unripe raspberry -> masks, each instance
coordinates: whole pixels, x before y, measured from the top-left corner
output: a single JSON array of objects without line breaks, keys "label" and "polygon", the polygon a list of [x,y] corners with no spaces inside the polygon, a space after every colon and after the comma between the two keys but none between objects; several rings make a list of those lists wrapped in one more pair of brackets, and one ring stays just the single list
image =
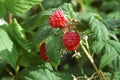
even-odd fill
[{"label": "unripe raspberry", "polygon": [[42,43],[40,47],[40,57],[45,61],[49,60],[48,59],[48,57],[46,55],[46,44],[44,43]]},{"label": "unripe raspberry", "polygon": [[66,32],[63,36],[63,42],[65,47],[69,50],[76,50],[78,48],[80,40],[80,37],[78,33],[76,32]]},{"label": "unripe raspberry", "polygon": [[51,27],[56,28],[63,28],[63,27],[67,22],[68,21],[66,17],[64,15],[63,11],[61,9],[54,11],[50,16],[49,21],[49,25],[50,23]]}]

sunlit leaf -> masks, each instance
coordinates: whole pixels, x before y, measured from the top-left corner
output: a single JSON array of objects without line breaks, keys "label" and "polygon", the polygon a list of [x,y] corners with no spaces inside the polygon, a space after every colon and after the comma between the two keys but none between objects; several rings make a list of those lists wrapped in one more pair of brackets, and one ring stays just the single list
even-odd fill
[{"label": "sunlit leaf", "polygon": [[15,14],[13,15],[17,15],[23,13],[27,11],[32,7],[37,4],[38,4],[43,0],[5,0],[5,4],[6,8],[9,12],[10,13]]},{"label": "sunlit leaf", "polygon": [[9,50],[7,51],[11,52],[13,47],[13,43],[6,32],[5,30],[4,32],[4,30],[0,28],[0,52],[3,50]]}]

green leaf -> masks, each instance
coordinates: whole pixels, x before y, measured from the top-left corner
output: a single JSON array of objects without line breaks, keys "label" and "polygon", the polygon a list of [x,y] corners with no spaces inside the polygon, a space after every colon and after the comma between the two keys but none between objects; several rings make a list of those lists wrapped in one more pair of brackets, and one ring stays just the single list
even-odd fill
[{"label": "green leaf", "polygon": [[106,43],[105,46],[105,50],[104,54],[101,59],[100,64],[100,68],[102,68],[109,64],[114,60],[117,58],[118,54],[118,53],[114,47],[115,46],[112,46],[108,43]]},{"label": "green leaf", "polygon": [[92,17],[91,16],[90,21],[89,25],[90,23],[90,28],[93,34],[93,38],[94,38],[96,42],[95,41],[92,45],[92,47],[95,53],[98,53],[96,54],[100,53],[103,48],[106,41],[109,40],[109,33],[105,25],[100,21],[94,17]]},{"label": "green leaf", "polygon": [[118,57],[109,65],[112,70],[112,80],[119,80],[120,78],[119,74],[120,76],[120,56],[116,56]]},{"label": "green leaf", "polygon": [[60,51],[62,48],[62,39],[61,41],[62,37],[60,31],[59,33],[54,35],[54,36],[51,37],[47,43],[46,47],[47,53],[47,55],[51,62],[54,67],[57,68],[57,67],[60,63]]},{"label": "green leaf", "polygon": [[29,67],[30,66],[30,62],[27,56],[25,55],[21,55],[19,58],[19,62],[18,60],[19,65],[20,65],[24,67]]},{"label": "green leaf", "polygon": [[113,67],[114,71],[119,71],[120,73],[120,56],[118,56],[113,62]]},{"label": "green leaf", "polygon": [[30,62],[30,64],[34,65],[44,63],[44,61],[39,57],[41,56],[34,54],[36,53],[28,53],[23,55],[28,58]]},{"label": "green leaf", "polygon": [[44,40],[51,36],[55,31],[55,29],[51,28],[49,27],[51,26],[42,26],[44,27],[39,27],[39,29],[36,36],[34,41],[35,43],[36,44],[43,41]]},{"label": "green leaf", "polygon": [[23,24],[23,28],[29,30],[33,30],[37,28],[39,25],[39,27],[47,25],[46,26],[50,25],[49,24],[48,21],[49,23],[49,17],[51,14],[55,9],[50,9],[48,10],[42,11],[39,13],[33,16],[31,16],[31,15],[26,17],[26,18],[22,24]]},{"label": "green leaf", "polygon": [[66,15],[72,18],[76,18],[76,15],[73,9],[73,8],[72,4],[64,3],[66,4],[64,4],[61,6],[59,7],[62,8],[63,12],[64,10],[65,15]]},{"label": "green leaf", "polygon": [[103,20],[102,19],[98,14],[94,13],[76,13],[77,15],[77,19],[79,20],[83,20],[89,22],[91,17],[94,17],[99,20]]},{"label": "green leaf", "polygon": [[[114,20],[112,19],[108,19],[110,20],[106,20],[104,21],[107,27],[111,29],[119,28],[120,26],[120,20],[118,19],[119,20],[115,19]],[[115,15],[115,14],[114,13],[114,15]]]},{"label": "green leaf", "polygon": [[[110,13],[106,16],[110,19],[110,21],[115,21],[120,19],[120,15],[119,17],[120,13],[120,11],[114,11]],[[114,18],[114,19],[113,20],[113,18]],[[115,22],[113,22],[113,23],[114,23]],[[120,23],[120,22],[119,21],[119,23]],[[111,24],[111,23],[110,22],[110,24]],[[113,24],[113,26],[114,26],[114,25]]]},{"label": "green leaf", "polygon": [[113,80],[119,80],[120,78],[120,71],[115,71],[113,75]]},{"label": "green leaf", "polygon": [[109,39],[109,33],[105,25],[100,21],[96,18],[95,17],[91,17],[90,20],[90,24],[89,22],[91,30],[93,33],[95,39],[99,41],[105,41]]},{"label": "green leaf", "polygon": [[102,41],[94,41],[92,45],[92,47],[93,51],[97,54],[99,54],[103,48],[105,43]]},{"label": "green leaf", "polygon": [[6,10],[4,6],[5,6],[4,3],[4,1],[0,1],[0,11],[1,9],[0,14],[0,18],[3,18],[5,16]]},{"label": "green leaf", "polygon": [[8,26],[7,30],[11,38],[14,42],[16,46],[18,46],[27,51],[31,51],[29,49],[29,44],[30,44],[25,38],[24,30],[23,29],[18,23],[15,18],[12,23],[13,24],[8,25]]},{"label": "green leaf", "polygon": [[43,0],[11,0],[13,1],[9,0],[5,0],[5,2],[6,10],[10,11],[8,12],[13,14],[16,15],[23,13],[27,11],[32,7],[37,4],[38,4]]},{"label": "green leaf", "polygon": [[78,23],[77,27],[79,30],[79,31],[83,30],[82,31],[89,29],[90,29],[92,34],[92,39],[93,37],[94,41],[92,45],[92,47],[93,51],[97,54],[99,54],[103,48],[106,41],[109,40],[109,33],[106,27],[102,21],[102,19],[98,14],[88,13],[77,13],[77,18],[79,21],[79,25]]},{"label": "green leaf", "polygon": [[0,52],[0,56],[2,59],[3,60],[4,60],[9,64],[15,69],[16,68],[16,64],[18,57],[18,52],[16,48],[14,46],[11,52],[7,51],[9,50],[4,50]]},{"label": "green leaf", "polygon": [[114,47],[114,48],[119,54],[120,56],[120,42],[115,41],[113,40],[109,40],[109,44],[113,47]]},{"label": "green leaf", "polygon": [[0,27],[0,52],[4,50],[9,50],[7,51],[11,52],[13,47],[13,43],[6,32],[2,29]]},{"label": "green leaf", "polygon": [[60,78],[54,74],[54,73],[51,66],[48,64],[43,65],[33,66],[32,66],[28,68],[27,68],[21,72],[20,73],[18,76],[17,80],[60,80]]}]

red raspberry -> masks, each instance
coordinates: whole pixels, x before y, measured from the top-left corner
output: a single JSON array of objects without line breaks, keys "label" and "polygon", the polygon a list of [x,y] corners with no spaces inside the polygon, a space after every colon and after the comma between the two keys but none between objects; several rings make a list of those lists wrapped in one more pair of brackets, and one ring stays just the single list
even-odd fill
[{"label": "red raspberry", "polygon": [[80,40],[80,37],[78,33],[76,32],[66,32],[63,36],[63,42],[65,46],[68,50],[76,50],[78,48]]},{"label": "red raspberry", "polygon": [[46,55],[46,44],[44,43],[42,43],[40,47],[40,57],[45,61],[49,60],[48,59],[48,57]]},{"label": "red raspberry", "polygon": [[56,28],[63,28],[63,27],[66,23],[68,21],[66,17],[64,15],[63,11],[61,9],[54,11],[50,16],[49,21],[49,25],[50,23],[51,27]]}]

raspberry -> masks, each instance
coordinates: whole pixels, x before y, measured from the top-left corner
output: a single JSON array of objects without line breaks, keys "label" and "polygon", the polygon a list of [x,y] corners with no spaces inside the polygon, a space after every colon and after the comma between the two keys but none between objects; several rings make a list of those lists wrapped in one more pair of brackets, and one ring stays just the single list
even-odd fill
[{"label": "raspberry", "polygon": [[76,32],[66,32],[63,36],[63,42],[65,47],[69,50],[76,50],[77,49],[79,45],[80,37],[78,33]]},{"label": "raspberry", "polygon": [[51,27],[56,28],[63,28],[63,27],[66,23],[68,21],[66,17],[64,15],[63,11],[61,9],[54,11],[50,16],[49,21],[49,25],[50,23]]},{"label": "raspberry", "polygon": [[45,61],[49,60],[48,59],[48,57],[46,55],[46,44],[44,43],[42,43],[40,47],[40,57]]}]

